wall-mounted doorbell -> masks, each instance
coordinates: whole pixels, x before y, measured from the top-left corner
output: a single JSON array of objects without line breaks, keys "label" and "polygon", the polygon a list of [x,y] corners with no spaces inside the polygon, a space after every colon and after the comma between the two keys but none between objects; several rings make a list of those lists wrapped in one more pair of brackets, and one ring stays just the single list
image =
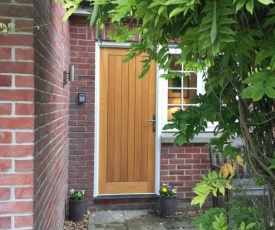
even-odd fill
[{"label": "wall-mounted doorbell", "polygon": [[79,93],[78,96],[78,102],[81,103],[85,103],[86,101],[86,93]]}]

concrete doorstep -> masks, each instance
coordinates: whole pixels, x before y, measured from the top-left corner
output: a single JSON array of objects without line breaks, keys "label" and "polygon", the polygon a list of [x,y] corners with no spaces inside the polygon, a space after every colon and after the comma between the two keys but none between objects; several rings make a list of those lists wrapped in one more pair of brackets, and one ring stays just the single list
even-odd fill
[{"label": "concrete doorstep", "polygon": [[186,215],[176,215],[172,218],[168,218],[162,217],[155,212],[157,211],[149,210],[111,210],[107,211],[99,211],[91,212],[89,217],[89,221],[88,230],[95,230],[93,229],[102,230],[157,230],[174,229],[174,230],[178,229],[195,230],[195,228],[191,228],[190,225],[193,217]]}]

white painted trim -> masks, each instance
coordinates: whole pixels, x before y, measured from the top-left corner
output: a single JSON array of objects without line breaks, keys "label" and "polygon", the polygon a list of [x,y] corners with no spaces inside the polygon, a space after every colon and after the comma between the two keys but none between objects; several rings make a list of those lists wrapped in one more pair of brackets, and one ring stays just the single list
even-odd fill
[{"label": "white painted trim", "polygon": [[[155,161],[155,175],[156,173],[155,180],[155,190],[156,194],[159,194],[160,182],[160,178],[161,160],[160,162],[161,156],[160,157],[161,151],[161,134],[162,128],[161,126],[162,122],[161,118],[162,119],[161,113],[163,108],[162,103],[163,96],[162,93],[168,91],[163,91],[162,87],[163,85],[163,80],[165,79],[161,79],[160,76],[162,74],[158,66],[157,65],[156,80],[156,128],[156,137],[155,146],[156,150]],[[166,98],[168,97],[163,97]]]},{"label": "white painted trim", "polygon": [[100,56],[99,58],[100,51],[99,42],[96,42],[95,45],[95,108],[94,106],[95,112],[95,131],[94,150],[94,189],[93,193],[94,197],[98,196],[98,184],[99,168],[98,170],[99,160],[98,154],[99,148],[99,106],[97,106],[99,103],[99,92],[100,86],[99,82],[100,68],[99,69],[100,63]]},{"label": "white painted trim", "polygon": [[[95,197],[99,196],[98,188],[99,168],[99,93],[100,85],[99,81],[100,71],[100,47],[110,47],[125,48],[130,47],[131,43],[124,43],[102,42],[96,42],[95,45],[95,137],[94,160],[94,189],[93,196]],[[160,163],[161,141],[161,133],[162,127],[160,127],[159,116],[160,112],[161,112],[159,104],[162,104],[163,93],[162,90],[159,90],[159,85],[162,85],[158,82],[163,79],[159,78],[158,66],[157,68],[156,81],[156,124],[155,147],[155,193],[159,195],[160,175]]]},{"label": "white painted trim", "polygon": [[82,15],[87,16],[91,14],[90,12],[87,11],[89,10],[83,9],[80,7],[74,11],[73,15]]}]

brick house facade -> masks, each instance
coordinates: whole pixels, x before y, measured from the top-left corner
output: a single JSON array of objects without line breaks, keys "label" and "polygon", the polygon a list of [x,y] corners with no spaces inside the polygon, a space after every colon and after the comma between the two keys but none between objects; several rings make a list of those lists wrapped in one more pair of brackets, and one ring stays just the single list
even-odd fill
[{"label": "brick house facade", "polygon": [[[74,64],[76,69],[76,78],[74,82],[71,82],[70,97],[70,117],[69,122],[70,128],[69,135],[70,141],[69,164],[69,172],[68,187],[73,188],[86,189],[88,197],[88,206],[94,209],[117,209],[158,208],[158,198],[151,196],[131,196],[123,197],[119,196],[107,197],[93,197],[94,179],[94,158],[95,115],[94,111],[95,103],[95,47],[96,43],[95,34],[95,30],[90,28],[85,16],[79,16],[72,16],[70,19],[70,34],[71,64]],[[192,189],[195,184],[201,179],[200,175],[207,173],[210,166],[209,161],[209,150],[205,145],[208,140],[198,141],[182,147],[174,147],[172,143],[173,139],[169,138],[168,143],[164,140],[161,145],[160,170],[160,184],[165,183],[173,184],[177,187],[179,203],[183,203],[185,207],[189,206],[191,200],[194,196]],[[81,92],[85,92],[87,96],[87,102],[82,104],[77,102],[77,95]],[[109,40],[107,36],[108,28],[108,24],[102,32],[103,41]]]},{"label": "brick house facade", "polygon": [[[61,16],[64,12],[61,6],[52,1],[14,0],[2,0],[0,4],[0,22],[14,22],[18,28],[25,28],[11,33],[7,36],[0,34],[0,229],[61,229],[64,222],[68,188],[85,189],[87,196],[87,209],[118,209],[157,208],[158,202],[157,191],[154,195],[112,196],[94,197],[94,190],[97,179],[95,175],[95,77],[95,48],[96,44],[95,31],[90,29],[85,16],[72,16],[68,22],[62,22]],[[163,138],[160,150],[159,184],[168,183],[177,186],[179,203],[189,208],[189,204],[194,195],[191,190],[194,184],[200,180],[200,174],[207,172],[209,168],[209,150],[205,146],[206,141],[198,141],[182,147],[174,147],[171,140]],[[71,64],[75,65],[75,81],[63,86],[63,71],[68,71]],[[79,92],[85,92],[87,96],[87,103],[78,103],[77,97]],[[103,33],[103,39],[108,40],[105,34],[109,26]]]}]

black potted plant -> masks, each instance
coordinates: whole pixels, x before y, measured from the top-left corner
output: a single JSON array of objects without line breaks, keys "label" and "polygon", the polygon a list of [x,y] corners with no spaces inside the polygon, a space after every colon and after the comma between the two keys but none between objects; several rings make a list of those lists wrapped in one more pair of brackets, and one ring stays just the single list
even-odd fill
[{"label": "black potted plant", "polygon": [[83,220],[85,211],[85,201],[86,203],[85,191],[83,190],[76,190],[72,189],[70,190],[69,205],[69,219],[75,222]]},{"label": "black potted plant", "polygon": [[172,217],[174,216],[177,199],[177,193],[175,188],[173,187],[175,186],[170,186],[166,184],[163,184],[160,189],[159,191],[160,195],[160,215],[164,217]]}]

